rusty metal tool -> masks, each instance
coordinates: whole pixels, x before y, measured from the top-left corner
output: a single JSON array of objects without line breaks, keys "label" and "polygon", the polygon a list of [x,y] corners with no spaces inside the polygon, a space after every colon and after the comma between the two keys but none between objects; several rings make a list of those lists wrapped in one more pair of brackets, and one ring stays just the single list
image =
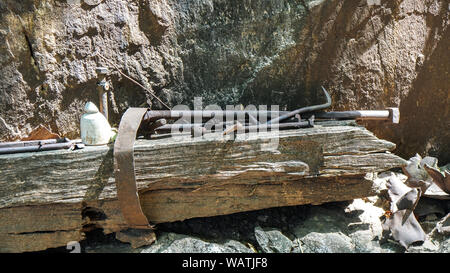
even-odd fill
[{"label": "rusty metal tool", "polygon": [[38,140],[34,141],[30,141],[10,142],[0,143],[0,154],[10,154],[32,152],[49,151],[53,150],[66,149],[76,148],[82,148],[82,146],[77,143],[66,138],[60,138],[62,139]]},{"label": "rusty metal tool", "polygon": [[[254,132],[264,130],[289,129],[306,128],[310,128],[314,126],[314,115],[307,120],[303,120],[299,122],[288,122],[276,124],[259,124],[255,125],[251,124],[241,124],[236,127],[234,123],[230,122],[226,122],[215,124],[215,131],[222,131],[224,126],[225,128],[227,125],[230,131],[233,126],[236,128],[232,131],[245,132]],[[205,124],[168,124],[152,129],[157,132],[165,133],[170,132],[178,132],[182,130],[186,132],[195,128],[203,128],[202,134],[210,132],[213,132],[213,130],[206,130]],[[228,129],[224,130],[227,131]]]},{"label": "rusty metal tool", "polygon": [[314,127],[314,115],[307,120],[305,121],[294,122],[290,122],[275,124],[265,124],[253,125],[245,126],[244,128],[245,132],[247,132],[265,130],[290,129],[309,128]]},{"label": "rusty metal tool", "polygon": [[183,131],[188,132],[186,131],[192,130],[193,127],[201,127],[206,129],[206,127],[214,127],[217,131],[219,128],[219,130],[225,126],[229,126],[234,124],[234,122],[221,122],[219,123],[208,124],[206,123],[189,123],[179,124],[179,123],[160,125],[162,126],[151,126],[153,127],[152,131],[163,132],[176,132]]},{"label": "rusty metal tool", "polygon": [[142,210],[137,189],[134,164],[134,144],[136,137],[137,131],[141,123],[143,117],[147,110],[146,108],[129,108],[124,114],[119,125],[118,134],[114,146],[114,170],[117,189],[117,194],[122,214],[124,217],[130,228],[141,229],[152,229],[152,228]]},{"label": "rusty metal tool", "polygon": [[244,127],[240,122],[237,122],[231,126],[228,127],[223,133],[223,135],[226,135],[237,132],[237,131],[241,131]]},{"label": "rusty metal tool", "polygon": [[109,84],[107,80],[106,81],[106,76],[108,72],[108,68],[104,67],[98,67],[97,66],[96,71],[98,75],[99,81],[97,84],[97,88],[99,95],[99,109],[101,113],[105,116],[106,120],[108,120],[108,97],[107,93],[109,90]]},{"label": "rusty metal tool", "polygon": [[[115,173],[119,203],[124,217],[130,227],[140,229],[152,229],[140,205],[134,170],[134,144],[141,122],[145,122],[151,132],[162,132],[170,130],[172,132],[182,129],[186,129],[191,131],[192,136],[200,136],[207,132],[212,132],[212,130],[207,131],[205,127],[214,127],[216,131],[229,132],[246,132],[279,129],[290,129],[310,127],[314,127],[314,118],[327,118],[384,119],[389,118],[394,122],[398,122],[398,109],[392,108],[385,111],[361,111],[339,112],[319,112],[331,105],[331,97],[323,86],[322,88],[327,100],[324,104],[305,107],[292,111],[242,110],[233,111],[229,110],[196,110],[192,111],[186,110],[170,110],[154,111],[144,108],[129,108],[123,116],[119,126],[119,132],[114,147]],[[226,118],[226,122],[213,123],[209,121],[204,124],[204,119],[219,118]],[[257,118],[265,115],[268,118],[276,116],[264,124],[258,124]],[[188,124],[167,124],[167,120],[181,120],[187,120]],[[200,119],[202,123],[189,123],[193,120]],[[308,116],[309,120],[302,120],[301,115]],[[233,126],[224,129],[228,124]],[[235,123],[244,120],[244,123]],[[247,116],[248,123],[245,122]]]},{"label": "rusty metal tool", "polygon": [[41,145],[48,144],[52,144],[57,143],[66,142],[66,139],[62,138],[63,139],[58,139],[38,140],[26,141],[6,142],[1,142],[0,144],[0,148],[6,148],[23,147]]},{"label": "rusty metal tool", "polygon": [[167,120],[165,119],[160,119],[158,120],[157,120],[149,125],[147,129],[150,132],[154,131],[155,129],[165,125],[167,124]]},{"label": "rusty metal tool", "polygon": [[170,120],[175,120],[183,118],[202,118],[204,119],[218,117],[228,117],[230,118],[245,117],[245,115],[253,115],[253,117],[260,115],[265,115],[268,117],[274,116],[278,116],[283,114],[290,113],[287,111],[277,111],[255,110],[239,110],[235,111],[225,110],[195,110],[191,111],[187,110],[159,110],[155,111],[149,110],[144,116],[144,122],[151,122],[162,118]]},{"label": "rusty metal tool", "polygon": [[[142,121],[155,123],[149,126],[154,130],[168,125],[164,124],[166,119],[173,120],[188,116],[193,117],[210,118],[220,116],[231,115],[235,117],[249,113],[254,115],[263,114],[271,114],[271,111],[174,111],[152,111],[145,108],[129,108],[124,114],[119,125],[118,134],[114,146],[114,163],[117,192],[121,211],[129,227],[136,229],[152,229],[152,228],[143,212],[141,207],[136,183],[136,179],[134,169],[134,144],[138,130]],[[204,129],[197,125],[192,125],[191,128],[195,134],[200,134],[204,133]],[[280,114],[276,111],[273,111],[276,115]]]}]

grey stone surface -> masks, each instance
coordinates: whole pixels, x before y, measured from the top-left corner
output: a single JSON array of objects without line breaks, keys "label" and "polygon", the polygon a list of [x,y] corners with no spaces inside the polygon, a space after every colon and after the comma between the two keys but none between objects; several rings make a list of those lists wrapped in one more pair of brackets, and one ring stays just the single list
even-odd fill
[{"label": "grey stone surface", "polygon": [[226,242],[221,244],[208,242],[191,236],[172,233],[162,233],[159,237],[156,243],[148,247],[143,247],[140,253],[254,253],[251,249],[236,241],[230,240]]},{"label": "grey stone surface", "polygon": [[300,240],[302,247],[304,253],[350,253],[354,252],[354,246],[350,238],[342,233],[338,232],[325,233],[311,232],[306,235],[300,238]]},{"label": "grey stone surface", "polygon": [[349,236],[354,246],[354,252],[359,253],[381,253],[390,252],[390,251],[386,249],[382,249],[379,242],[376,238],[371,230],[362,230],[360,231],[356,231],[350,234]]},{"label": "grey stone surface", "polygon": [[336,233],[346,229],[350,221],[345,217],[345,213],[342,207],[337,206],[335,207],[329,204],[326,207],[322,206],[314,206],[309,209],[307,216],[307,218],[294,228],[293,233],[297,236],[295,237],[301,238],[307,234],[312,231],[320,233]]},{"label": "grey stone surface", "polygon": [[288,253],[292,251],[293,245],[292,241],[277,229],[271,229],[269,228],[263,229],[257,225],[255,228],[255,236],[258,243],[263,252],[268,253]]},{"label": "grey stone surface", "polygon": [[336,252],[340,253],[359,252],[384,252],[378,241],[381,235],[381,227],[379,219],[383,212],[380,208],[373,206],[372,202],[366,202],[358,198],[349,204],[340,204],[333,206],[321,206],[312,208],[307,219],[297,226],[293,231],[300,243],[296,251],[305,252],[331,253]]}]

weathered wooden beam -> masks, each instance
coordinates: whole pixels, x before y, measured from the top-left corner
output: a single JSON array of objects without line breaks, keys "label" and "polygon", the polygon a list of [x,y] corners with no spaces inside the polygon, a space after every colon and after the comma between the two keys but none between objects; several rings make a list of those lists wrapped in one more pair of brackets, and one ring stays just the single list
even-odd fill
[{"label": "weathered wooden beam", "polygon": [[[363,177],[368,173],[377,172],[405,165],[406,161],[388,152],[395,148],[395,144],[377,138],[364,128],[356,126],[327,126],[313,128],[246,135],[245,139],[225,139],[213,134],[205,139],[186,136],[137,141],[135,148],[136,174],[142,207],[149,220],[153,223],[169,222],[191,218],[226,214],[272,207],[305,204],[317,204],[333,201],[348,200],[376,194],[372,181]],[[127,227],[118,207],[113,169],[113,146],[98,146],[76,151],[54,151],[0,156],[0,251],[31,251],[64,245],[70,241],[83,239],[83,231],[95,228],[103,228],[105,233],[115,232]],[[46,243],[25,244],[31,237],[36,243],[42,238]],[[51,233],[55,233],[55,242],[48,242]]]}]

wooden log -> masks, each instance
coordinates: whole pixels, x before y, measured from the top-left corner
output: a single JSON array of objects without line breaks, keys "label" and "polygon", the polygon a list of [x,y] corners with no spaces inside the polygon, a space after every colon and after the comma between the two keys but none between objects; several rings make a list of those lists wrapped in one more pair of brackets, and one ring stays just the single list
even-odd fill
[{"label": "wooden log", "polygon": [[[365,177],[367,173],[379,172],[406,165],[406,161],[388,152],[395,148],[395,144],[377,138],[363,127],[331,124],[306,129],[250,134],[234,139],[217,134],[204,135],[206,138],[193,138],[186,136],[137,141],[135,147],[136,174],[142,209],[151,223],[158,223],[282,206],[313,204],[354,199],[376,194],[372,180]],[[127,227],[118,207],[113,169],[113,151],[111,145],[91,147],[76,151],[54,151],[0,156],[0,252],[17,252],[41,250],[51,247],[63,246],[70,241],[82,240],[85,232],[95,228],[102,228],[104,233],[117,232]]]}]

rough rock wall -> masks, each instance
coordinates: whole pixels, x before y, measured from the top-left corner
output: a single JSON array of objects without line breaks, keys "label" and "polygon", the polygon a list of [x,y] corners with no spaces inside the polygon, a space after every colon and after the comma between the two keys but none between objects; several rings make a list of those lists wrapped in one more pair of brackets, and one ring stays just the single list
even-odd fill
[{"label": "rough rock wall", "polygon": [[[84,104],[88,99],[97,102],[95,66],[102,65],[112,66],[96,55],[99,53],[111,61],[124,72],[140,82],[168,104],[188,103],[195,96],[203,96],[205,103],[238,103],[242,86],[284,49],[295,44],[294,40],[298,35],[305,8],[300,2],[291,0],[251,1],[204,0],[200,1],[154,0],[127,1],[123,0],[83,1],[79,4],[69,5],[67,0],[56,1],[46,0],[10,1],[0,0],[0,27],[3,43],[0,53],[1,58],[0,87],[0,138],[14,138],[25,134],[38,123],[49,124],[54,131],[73,137],[78,136],[78,121]],[[113,123],[117,123],[126,107],[143,105],[152,98],[150,94],[113,71],[111,78],[112,83],[111,114]],[[162,105],[153,105],[154,109],[161,109]]]},{"label": "rough rock wall", "polygon": [[391,106],[400,108],[401,116],[400,124],[396,126],[388,125],[379,122],[366,125],[381,137],[391,140],[398,145],[397,153],[408,158],[416,153],[429,154],[440,158],[441,164],[450,161],[450,106],[449,48],[450,42],[449,17],[450,1],[428,0],[410,0],[380,1],[381,5],[368,6],[366,1],[350,1],[324,1],[310,9],[310,13],[296,45],[282,53],[273,65],[260,72],[259,76],[247,90],[249,101],[260,99],[267,102],[273,99],[279,91],[298,99],[292,101],[292,106],[314,99],[314,94],[320,85],[327,87],[332,95],[334,110],[371,109],[383,109]]},{"label": "rough rock wall", "polygon": [[[401,124],[395,127],[379,125],[373,130],[398,144],[398,153],[406,157],[418,152],[440,157],[441,161],[449,161],[449,65],[448,58],[449,36],[449,0],[383,0],[380,5],[368,5],[367,0],[327,0],[323,1],[281,0],[246,0],[242,1],[212,0],[88,0],[80,0],[81,4],[71,4],[75,0],[0,0],[0,139],[14,139],[26,135],[37,124],[47,124],[56,132],[71,137],[79,136],[79,119],[84,103],[89,100],[97,102],[95,66],[109,64],[97,56],[98,52],[111,61],[124,72],[136,79],[170,105],[191,102],[194,96],[202,96],[204,103],[231,104],[278,104],[291,109],[321,100],[316,96],[317,86],[324,85],[332,95],[335,109],[380,108],[399,105],[401,112]],[[117,124],[126,107],[144,105],[153,100],[153,109],[163,109],[149,94],[114,71],[110,74],[112,89],[110,103],[111,122]]]}]

